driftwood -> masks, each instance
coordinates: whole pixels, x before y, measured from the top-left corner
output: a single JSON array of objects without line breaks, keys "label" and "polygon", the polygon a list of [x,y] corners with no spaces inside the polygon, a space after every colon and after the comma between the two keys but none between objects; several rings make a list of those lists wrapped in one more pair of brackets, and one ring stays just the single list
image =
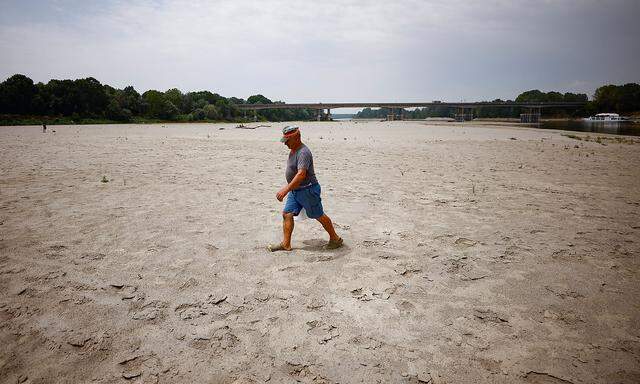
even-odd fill
[{"label": "driftwood", "polygon": [[272,127],[269,125],[260,125],[253,127],[249,126],[245,126],[242,124],[239,125],[234,128],[241,129],[254,129],[262,127]]}]

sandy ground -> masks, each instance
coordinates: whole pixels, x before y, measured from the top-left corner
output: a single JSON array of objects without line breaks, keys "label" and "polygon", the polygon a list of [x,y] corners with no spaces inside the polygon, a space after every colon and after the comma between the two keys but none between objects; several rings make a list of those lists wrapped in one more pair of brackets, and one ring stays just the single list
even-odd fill
[{"label": "sandy ground", "polygon": [[296,221],[293,252],[270,254],[263,248],[281,235],[281,207],[274,195],[283,183],[287,148],[277,141],[282,123],[254,130],[233,129],[233,125],[52,126],[46,135],[37,127],[0,127],[0,383],[162,382],[167,383],[420,383],[640,383],[640,293],[638,256],[640,237],[640,144],[581,142],[555,131],[466,125],[429,126],[416,122],[336,123],[301,123],[304,139],[313,152],[316,171],[323,188],[323,203],[347,246],[334,252],[322,249],[327,237],[315,220]]}]

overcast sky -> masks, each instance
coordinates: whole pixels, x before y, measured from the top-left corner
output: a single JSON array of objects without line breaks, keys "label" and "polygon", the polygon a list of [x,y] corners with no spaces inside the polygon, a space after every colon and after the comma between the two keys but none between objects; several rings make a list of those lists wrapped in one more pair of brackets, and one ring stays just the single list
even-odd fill
[{"label": "overcast sky", "polygon": [[608,83],[640,82],[640,0],[609,0],[479,1],[434,0],[418,1],[282,1],[262,0],[176,1],[0,0],[0,80],[16,73],[26,74],[37,82],[52,79],[91,77],[120,88],[131,84],[140,92],[150,89],[164,90],[175,87],[187,91],[207,89],[225,96],[247,97],[260,92],[271,99],[290,102],[443,101],[468,101],[515,98],[520,92],[531,89],[552,90],[588,93],[590,97],[598,86]]}]

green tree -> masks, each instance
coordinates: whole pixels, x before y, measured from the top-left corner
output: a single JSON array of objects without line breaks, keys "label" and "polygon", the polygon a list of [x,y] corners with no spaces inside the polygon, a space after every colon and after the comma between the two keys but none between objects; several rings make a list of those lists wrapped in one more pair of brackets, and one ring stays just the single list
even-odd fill
[{"label": "green tree", "polygon": [[185,111],[184,107],[185,101],[185,97],[180,90],[176,89],[177,88],[173,88],[168,90],[164,94],[166,99],[169,101],[179,109],[181,113],[189,113],[190,109]]},{"label": "green tree", "polygon": [[260,94],[256,95],[253,95],[247,98],[247,104],[272,104],[272,101]]},{"label": "green tree", "polygon": [[220,112],[216,106],[211,104],[206,104],[202,110],[203,111],[206,118],[210,120],[219,120],[220,118]]},{"label": "green tree", "polygon": [[612,112],[623,113],[640,111],[640,85],[635,83],[629,83],[621,86],[613,85],[607,85],[600,87],[595,91],[594,98],[594,104],[597,111],[604,112]]},{"label": "green tree", "polygon": [[77,94],[73,80],[60,80],[52,79],[47,83],[46,87],[49,93],[49,109],[52,114],[59,115],[70,116],[78,111],[78,99]]},{"label": "green tree", "polygon": [[147,117],[169,120],[175,118],[179,111],[177,107],[167,99],[163,93],[156,90],[150,90],[143,93],[142,97],[147,107],[146,111]]},{"label": "green tree", "polygon": [[26,76],[21,74],[17,74],[10,77],[0,84],[0,112],[5,113],[19,114],[23,115],[32,113],[33,109],[33,100],[36,95],[37,89],[32,80]]},{"label": "green tree", "polygon": [[131,121],[132,114],[130,110],[121,107],[115,99],[112,99],[107,106],[105,112],[105,117],[111,120],[126,122]]},{"label": "green tree", "polygon": [[109,100],[104,88],[100,82],[94,78],[90,77],[88,78],[80,79],[73,81],[73,87],[75,91],[75,111],[82,116],[101,116],[109,103]]},{"label": "green tree", "polygon": [[522,93],[518,95],[515,101],[518,102],[544,102],[546,97],[546,94],[538,90],[531,90]]},{"label": "green tree", "polygon": [[142,110],[142,99],[140,94],[131,86],[126,86],[118,96],[118,102],[122,108],[130,110],[132,114],[137,115],[141,114]]},{"label": "green tree", "polygon": [[206,114],[204,110],[202,108],[198,108],[194,110],[189,114],[189,120],[194,121],[200,121],[205,119],[206,118]]}]

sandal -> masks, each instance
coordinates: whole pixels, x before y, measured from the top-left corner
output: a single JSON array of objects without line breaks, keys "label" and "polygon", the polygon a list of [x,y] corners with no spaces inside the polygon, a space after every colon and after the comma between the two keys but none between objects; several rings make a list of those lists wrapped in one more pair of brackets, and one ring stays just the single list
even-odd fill
[{"label": "sandal", "polygon": [[337,240],[330,240],[326,246],[326,249],[335,249],[339,248],[343,246],[343,240],[344,239],[340,238]]}]

